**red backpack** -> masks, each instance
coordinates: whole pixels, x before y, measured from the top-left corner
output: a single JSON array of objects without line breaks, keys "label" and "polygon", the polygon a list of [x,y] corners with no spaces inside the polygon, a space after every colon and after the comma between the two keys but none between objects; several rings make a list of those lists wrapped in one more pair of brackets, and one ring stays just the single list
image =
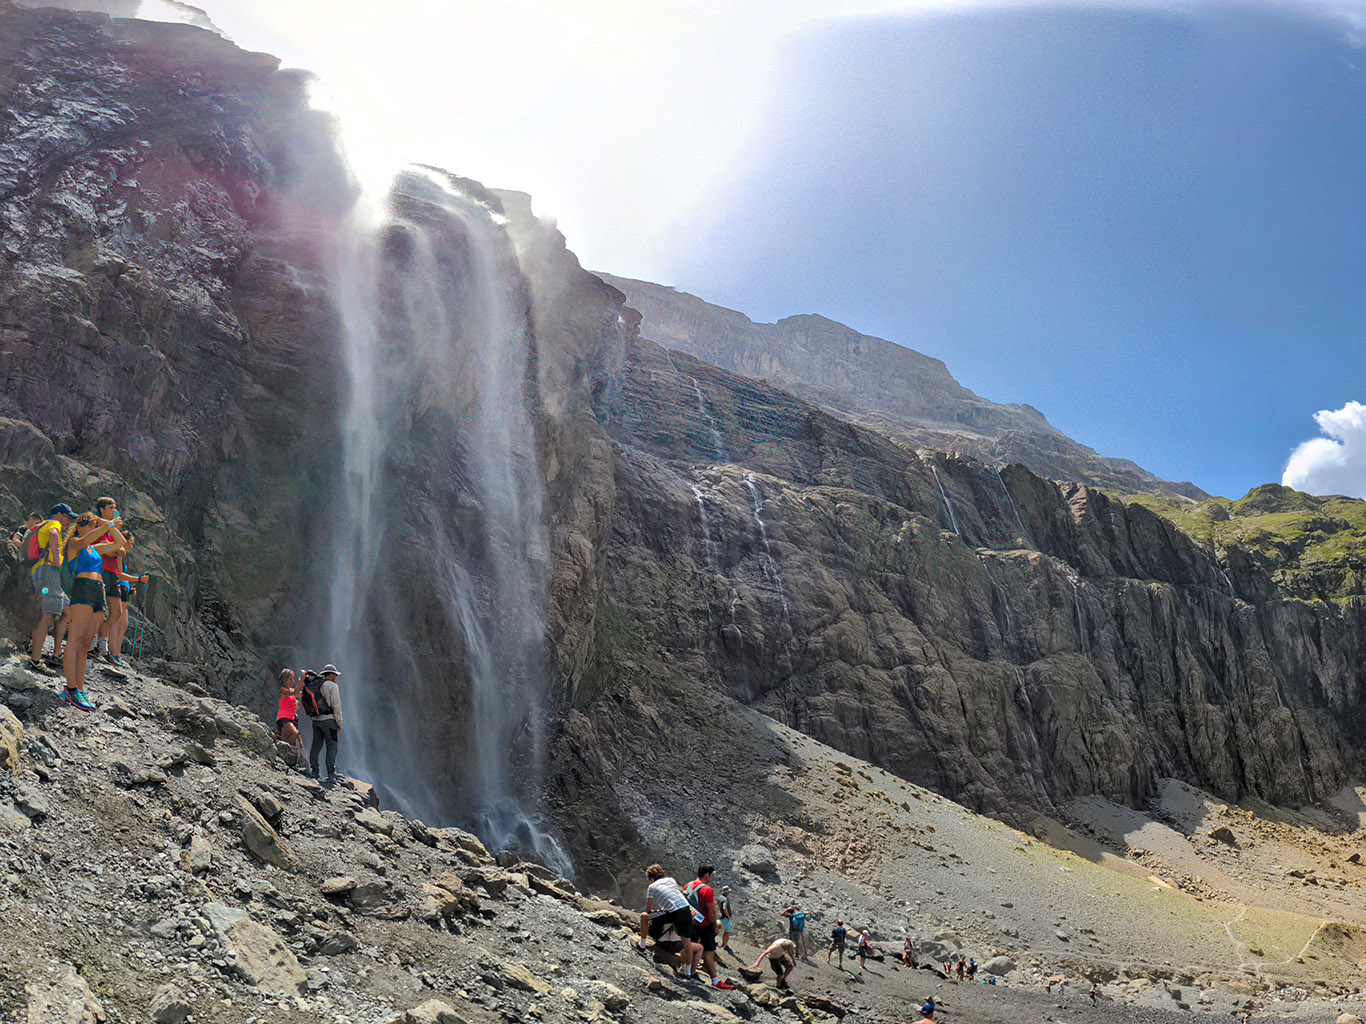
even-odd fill
[{"label": "red backpack", "polygon": [[28,534],[26,555],[28,563],[37,563],[43,556],[43,550],[40,546],[39,538],[42,531],[53,520],[49,520],[42,523]]}]

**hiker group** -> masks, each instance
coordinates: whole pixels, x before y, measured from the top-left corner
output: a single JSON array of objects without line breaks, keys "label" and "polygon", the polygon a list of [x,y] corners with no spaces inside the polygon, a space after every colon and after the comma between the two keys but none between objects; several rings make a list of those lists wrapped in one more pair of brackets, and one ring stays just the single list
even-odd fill
[{"label": "hiker group", "polygon": [[297,674],[288,668],[281,671],[279,682],[279,698],[276,723],[277,739],[288,744],[294,752],[296,764],[302,766],[304,762],[303,742],[299,726],[298,709],[301,704],[312,725],[312,738],[308,755],[309,775],[318,779],[320,756],[325,747],[326,782],[335,782],[337,753],[343,722],[342,705],[338,680],[340,674],[335,665],[326,664],[320,672],[301,668]]},{"label": "hiker group", "polygon": [[659,864],[652,864],[646,870],[647,887],[645,909],[640,918],[639,949],[646,950],[649,938],[655,940],[657,958],[676,959],[678,977],[686,979],[697,979],[699,969],[704,970],[712,986],[719,989],[732,989],[734,984],[721,978],[715,966],[719,939],[720,948],[729,949],[732,926],[729,887],[722,887],[719,898],[712,885],[715,867],[708,864],[699,865],[696,878],[683,887]]},{"label": "hiker group", "polygon": [[53,635],[52,658],[60,660],[64,677],[63,700],[71,706],[91,712],[96,706],[84,689],[87,660],[93,656],[119,667],[124,666],[121,655],[136,587],[147,585],[149,577],[128,574],[128,557],[137,539],[126,527],[113,497],[100,497],[93,510],[77,514],[68,503],[58,503],[43,517],[34,512],[11,538],[29,563],[33,590],[39,603],[39,620],[31,635],[30,664],[35,671],[45,672],[43,658],[48,634]]}]

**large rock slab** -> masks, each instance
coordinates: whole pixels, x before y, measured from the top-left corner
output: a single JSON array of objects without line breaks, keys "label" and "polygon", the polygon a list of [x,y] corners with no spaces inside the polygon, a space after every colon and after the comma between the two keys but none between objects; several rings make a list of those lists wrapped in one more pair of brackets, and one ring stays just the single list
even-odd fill
[{"label": "large rock slab", "polygon": [[297,859],[276,831],[247,799],[238,795],[238,807],[243,817],[242,834],[244,845],[261,860],[289,871],[296,871],[299,866]]},{"label": "large rock slab", "polygon": [[20,752],[24,734],[23,726],[8,707],[0,704],[0,768],[13,772],[18,767]]},{"label": "large rock slab", "polygon": [[105,1012],[85,981],[70,965],[61,965],[56,975],[33,982],[24,987],[28,1000],[26,1024],[99,1024],[106,1020]]},{"label": "large rock slab", "polygon": [[206,903],[201,906],[201,915],[210,922],[211,929],[221,943],[235,954],[237,973],[264,993],[279,996],[295,996],[306,992],[307,977],[294,955],[286,946],[278,934],[268,927],[257,922],[240,910],[216,903]]}]

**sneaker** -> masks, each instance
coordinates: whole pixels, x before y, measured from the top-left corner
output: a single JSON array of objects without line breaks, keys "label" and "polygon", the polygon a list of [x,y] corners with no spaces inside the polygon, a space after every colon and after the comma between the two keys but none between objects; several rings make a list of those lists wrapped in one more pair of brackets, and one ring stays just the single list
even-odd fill
[{"label": "sneaker", "polygon": [[124,669],[126,666],[120,655],[115,654],[111,654],[106,657],[106,661],[110,664]]},{"label": "sneaker", "polygon": [[63,697],[65,702],[69,705],[85,711],[92,711],[96,710],[95,706],[89,699],[85,692],[81,690],[63,689]]},{"label": "sneaker", "polygon": [[726,990],[730,990],[736,987],[732,984],[719,978],[712,979],[712,987],[717,989]]}]

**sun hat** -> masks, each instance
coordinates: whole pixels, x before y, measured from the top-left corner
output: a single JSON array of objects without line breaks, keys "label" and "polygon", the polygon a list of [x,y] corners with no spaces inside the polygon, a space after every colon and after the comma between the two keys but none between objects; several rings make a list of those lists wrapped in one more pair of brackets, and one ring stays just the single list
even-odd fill
[{"label": "sun hat", "polygon": [[329,674],[340,675],[339,671],[334,664],[328,663],[321,669],[319,674],[324,676]]}]

